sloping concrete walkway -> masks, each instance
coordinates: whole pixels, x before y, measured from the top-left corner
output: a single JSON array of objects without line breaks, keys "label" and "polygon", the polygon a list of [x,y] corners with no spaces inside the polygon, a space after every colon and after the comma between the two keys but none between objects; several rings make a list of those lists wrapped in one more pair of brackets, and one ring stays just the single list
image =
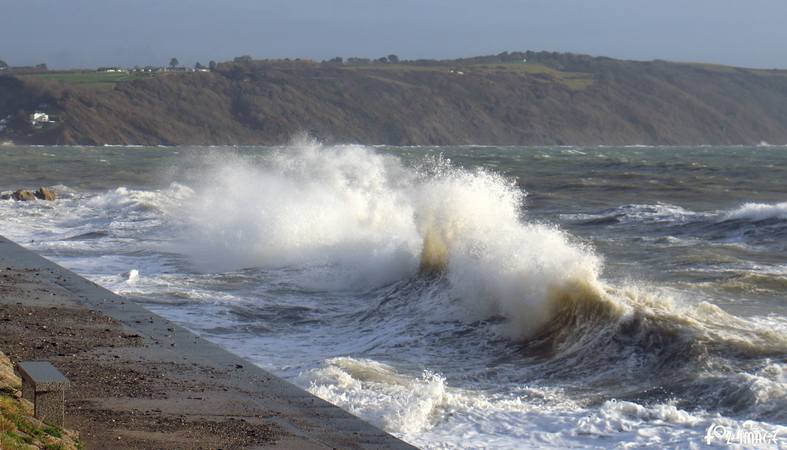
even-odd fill
[{"label": "sloping concrete walkway", "polygon": [[72,381],[72,388],[66,395],[66,427],[78,430],[87,448],[140,449],[208,448],[387,449],[409,449],[413,447],[370,425],[341,409],[326,402],[129,301],[43,258],[0,236],[0,348],[13,360],[48,359]]}]

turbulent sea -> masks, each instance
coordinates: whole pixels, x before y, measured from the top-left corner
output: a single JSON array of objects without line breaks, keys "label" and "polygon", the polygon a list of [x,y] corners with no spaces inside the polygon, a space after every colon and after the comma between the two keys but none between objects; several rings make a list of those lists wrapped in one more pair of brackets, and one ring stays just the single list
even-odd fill
[{"label": "turbulent sea", "polygon": [[[442,147],[403,148],[324,145],[302,142],[275,148],[0,147],[0,190],[54,186],[61,198],[54,202],[0,201],[0,233],[238,354],[421,448],[578,448],[638,447],[787,446],[787,147],[597,148]],[[770,437],[770,443],[751,442],[755,436]]]}]

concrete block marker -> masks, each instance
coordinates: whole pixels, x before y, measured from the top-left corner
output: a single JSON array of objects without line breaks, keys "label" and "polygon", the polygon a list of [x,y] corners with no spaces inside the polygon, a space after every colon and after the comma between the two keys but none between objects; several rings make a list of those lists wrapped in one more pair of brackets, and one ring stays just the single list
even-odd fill
[{"label": "concrete block marker", "polygon": [[22,396],[34,404],[34,416],[46,423],[62,427],[64,420],[64,393],[70,384],[69,380],[48,361],[27,361],[17,364],[17,370],[22,380]]}]

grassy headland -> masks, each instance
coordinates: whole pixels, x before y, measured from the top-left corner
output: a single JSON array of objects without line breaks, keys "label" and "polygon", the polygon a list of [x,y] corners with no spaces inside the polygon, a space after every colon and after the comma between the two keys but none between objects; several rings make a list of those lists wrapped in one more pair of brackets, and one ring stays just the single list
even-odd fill
[{"label": "grassy headland", "polygon": [[117,83],[149,78],[156,76],[158,74],[139,73],[131,72],[115,73],[90,71],[86,70],[73,70],[69,71],[52,71],[31,73],[23,76],[32,80],[41,80],[58,82],[67,85],[73,85],[96,89],[112,89]]},{"label": "grassy headland", "polygon": [[[285,144],[295,133],[306,132],[326,141],[402,145],[488,144],[499,145],[592,145],[659,144],[666,145],[787,143],[787,71],[737,68],[710,64],[626,61],[569,54],[524,52],[452,60],[382,61],[358,60],[318,62],[299,60],[238,60],[218,64],[212,72],[145,74],[124,73],[52,72],[0,76],[0,120],[7,121],[0,133],[0,141],[41,144],[140,144],[144,145],[211,144]],[[40,109],[54,117],[55,124],[31,126],[28,114]]]}]

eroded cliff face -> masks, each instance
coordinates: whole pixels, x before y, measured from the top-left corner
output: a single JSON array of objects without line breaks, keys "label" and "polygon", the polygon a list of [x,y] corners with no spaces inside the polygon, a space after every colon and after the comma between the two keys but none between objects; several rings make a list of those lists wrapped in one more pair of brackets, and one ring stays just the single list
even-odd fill
[{"label": "eroded cliff face", "polygon": [[[7,119],[0,140],[38,144],[125,144],[158,145],[284,144],[295,134],[306,132],[324,141],[401,145],[450,145],[457,144],[532,145],[661,144],[665,145],[787,143],[787,71],[765,71],[705,65],[661,62],[637,62],[544,53],[529,55],[528,61],[494,63],[478,59],[404,64],[344,65],[289,61],[250,61],[220,64],[216,72],[167,74],[147,79],[121,82],[103,89],[45,81],[35,76],[0,76],[0,119]],[[54,124],[33,126],[24,118],[41,105],[56,119]]]}]

